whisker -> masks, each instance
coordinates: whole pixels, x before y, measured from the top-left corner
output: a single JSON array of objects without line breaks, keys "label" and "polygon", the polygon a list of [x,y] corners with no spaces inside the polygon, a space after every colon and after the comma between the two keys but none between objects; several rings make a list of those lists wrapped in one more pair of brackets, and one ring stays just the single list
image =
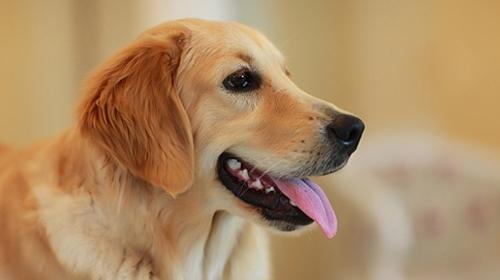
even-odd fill
[{"label": "whisker", "polygon": [[260,180],[263,176],[267,175],[270,170],[279,164],[284,161],[284,159],[280,159],[266,169],[259,177],[258,179]]}]

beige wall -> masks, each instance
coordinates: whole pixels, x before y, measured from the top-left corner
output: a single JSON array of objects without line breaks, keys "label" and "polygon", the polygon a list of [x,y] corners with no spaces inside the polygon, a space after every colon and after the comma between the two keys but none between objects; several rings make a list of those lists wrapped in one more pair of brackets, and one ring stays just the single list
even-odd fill
[{"label": "beige wall", "polygon": [[360,109],[374,128],[391,129],[393,123],[399,126],[409,120],[418,124],[423,129],[430,128],[439,131],[445,131],[464,140],[486,145],[500,149],[500,120],[497,107],[500,101],[500,1],[456,1],[450,0],[428,1],[358,1],[353,15],[356,19],[355,31],[352,35],[354,52],[353,65],[357,71],[351,74],[356,78],[356,91],[360,93]]},{"label": "beige wall", "polygon": [[2,38],[0,56],[0,141],[18,145],[25,144],[36,138],[47,137],[57,132],[69,123],[74,93],[75,78],[73,74],[74,54],[71,25],[72,17],[69,2],[64,0],[50,1],[21,1],[1,1],[0,6],[0,33]]}]

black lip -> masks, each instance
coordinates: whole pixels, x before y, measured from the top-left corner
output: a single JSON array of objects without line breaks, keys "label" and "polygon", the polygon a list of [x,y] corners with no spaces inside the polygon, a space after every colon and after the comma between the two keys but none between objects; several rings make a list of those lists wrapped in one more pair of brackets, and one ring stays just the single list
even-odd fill
[{"label": "black lip", "polygon": [[225,169],[224,164],[229,158],[241,159],[229,153],[225,152],[219,158],[217,168],[219,179],[226,188],[230,191],[238,198],[244,202],[257,208],[261,215],[266,219],[270,221],[281,221],[289,224],[298,225],[308,225],[314,221],[298,208],[291,205],[288,198],[276,187],[276,192],[274,193],[266,194],[246,187],[245,184],[240,182]]}]

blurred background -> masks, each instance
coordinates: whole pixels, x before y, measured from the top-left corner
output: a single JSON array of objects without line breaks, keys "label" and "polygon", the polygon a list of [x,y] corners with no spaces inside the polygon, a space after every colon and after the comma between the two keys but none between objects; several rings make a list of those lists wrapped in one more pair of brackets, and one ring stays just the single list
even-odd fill
[{"label": "blurred background", "polygon": [[255,27],[268,36],[286,56],[294,81],[307,92],[332,102],[362,117],[367,125],[366,136],[346,169],[332,177],[317,179],[325,186],[339,218],[339,234],[332,240],[326,240],[317,229],[295,238],[276,236],[272,238],[274,279],[500,279],[500,1],[486,0],[469,1],[455,0],[354,0],[278,1],[182,0],[101,0],[52,0],[46,1],[0,0],[0,142],[20,146],[54,135],[72,123],[82,83],[89,71],[148,27],[167,20],[188,17],[239,21]]}]

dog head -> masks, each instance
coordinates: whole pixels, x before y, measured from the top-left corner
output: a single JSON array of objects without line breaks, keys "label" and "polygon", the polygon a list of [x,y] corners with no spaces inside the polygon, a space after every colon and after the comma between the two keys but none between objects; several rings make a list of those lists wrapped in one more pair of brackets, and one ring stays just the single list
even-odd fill
[{"label": "dog head", "polygon": [[185,192],[197,192],[215,210],[224,210],[284,231],[291,231],[317,221],[329,237],[334,235],[336,224],[334,214],[321,189],[305,177],[331,173],[341,168],[358,145],[364,126],[359,119],[342,111],[331,104],[313,97],[298,88],[292,81],[281,54],[264,36],[249,27],[236,23],[226,23],[198,20],[181,20],[160,25],[146,32],[97,71],[89,83],[86,98],[81,108],[80,130],[112,160],[140,179],[161,188],[174,197]]}]

